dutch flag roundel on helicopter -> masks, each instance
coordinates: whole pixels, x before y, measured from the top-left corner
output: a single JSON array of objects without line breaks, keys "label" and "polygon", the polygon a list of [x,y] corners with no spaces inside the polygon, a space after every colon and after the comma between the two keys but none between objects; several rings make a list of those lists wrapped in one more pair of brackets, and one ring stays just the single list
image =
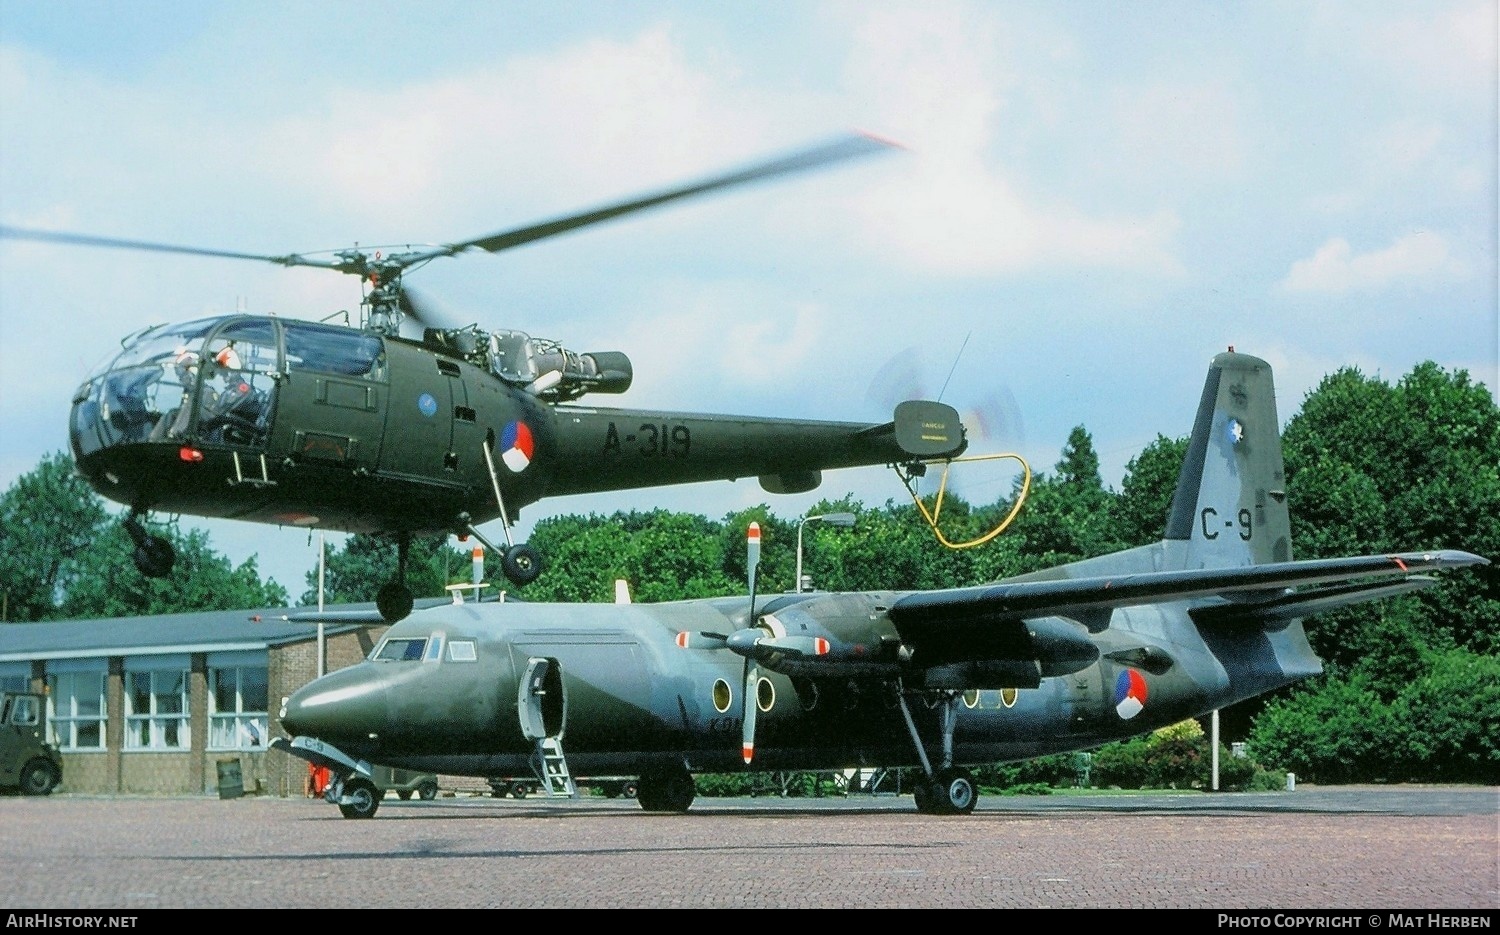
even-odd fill
[{"label": "dutch flag roundel on helicopter", "polygon": [[534,452],[534,440],[531,430],[524,422],[512,421],[505,428],[501,436],[501,460],[514,473],[522,472],[530,463]]}]

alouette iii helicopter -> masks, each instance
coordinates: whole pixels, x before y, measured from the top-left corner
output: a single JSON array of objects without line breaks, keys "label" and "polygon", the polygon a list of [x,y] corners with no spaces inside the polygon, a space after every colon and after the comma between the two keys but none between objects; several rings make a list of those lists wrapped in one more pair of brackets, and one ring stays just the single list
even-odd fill
[{"label": "alouette iii helicopter", "polygon": [[[404,274],[433,260],[477,249],[495,253],[682,199],[888,150],[893,145],[870,135],[854,134],[728,173],[560,218],[456,243],[275,256],[0,226],[0,237],[248,260],[327,269],[361,278],[362,296],[359,326],[278,316],[238,314],[149,327],[122,340],[122,351],[80,385],[73,397],[69,431],[76,467],[98,493],[131,508],[126,522],[138,570],[150,577],[166,577],[175,563],[171,543],[147,531],[140,518],[154,511],[395,537],[398,569],[376,598],[385,620],[404,619],[414,604],[404,575],[412,535],[471,535],[501,555],[505,576],[519,586],[535,579],[543,564],[534,547],[513,541],[512,526],[521,508],[545,497],[755,476],[769,493],[799,493],[817,487],[824,469],[890,464],[906,477],[920,475],[926,463],[960,456],[967,443],[956,411],[942,403],[914,400],[896,405],[892,422],[871,424],[572,406],[587,394],[623,394],[633,381],[632,363],[622,351],[578,352],[518,330],[444,326],[403,281]],[[506,545],[499,550],[475,528],[499,517]],[[400,325],[408,319],[423,327],[420,338],[403,336]]]}]

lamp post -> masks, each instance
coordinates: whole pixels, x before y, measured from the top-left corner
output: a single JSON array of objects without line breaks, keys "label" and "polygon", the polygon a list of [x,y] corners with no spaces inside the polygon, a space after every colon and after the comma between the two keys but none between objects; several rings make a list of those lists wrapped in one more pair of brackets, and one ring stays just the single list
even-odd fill
[{"label": "lamp post", "polygon": [[800,593],[804,590],[803,585],[803,526],[810,522],[821,521],[829,525],[846,528],[854,527],[856,523],[856,516],[852,513],[831,513],[806,516],[799,520],[797,528],[796,563],[795,593]]}]

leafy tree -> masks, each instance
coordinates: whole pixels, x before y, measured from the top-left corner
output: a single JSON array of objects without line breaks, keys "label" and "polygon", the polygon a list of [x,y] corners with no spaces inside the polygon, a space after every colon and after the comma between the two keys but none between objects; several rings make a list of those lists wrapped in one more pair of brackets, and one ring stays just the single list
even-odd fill
[{"label": "leafy tree", "polygon": [[1120,541],[1110,521],[1110,507],[1113,497],[1103,486],[1091,437],[1083,426],[1072,429],[1053,476],[1040,474],[1034,477],[1029,498],[1016,524],[1016,531],[1024,539],[1023,552],[1035,559],[1037,567],[1099,555],[1120,548]]},{"label": "leafy tree", "polygon": [[109,521],[101,500],[75,472],[71,456],[58,452],[47,455],[34,470],[20,477],[0,498],[0,587],[4,587],[8,620],[39,620],[53,615],[60,600],[79,573],[79,563]]},{"label": "leafy tree", "polygon": [[146,578],[135,567],[131,558],[134,545],[120,523],[110,523],[99,540],[77,562],[75,574],[57,615],[70,618],[110,617],[161,614],[187,611],[241,609],[284,606],[288,598],[285,589],[273,580],[265,583],[260,577],[254,556],[237,566],[212,549],[208,533],[197,529],[185,532],[174,526],[154,526],[151,533],[165,537],[176,550],[176,560],[169,578]]},{"label": "leafy tree", "polygon": [[[1500,556],[1500,410],[1487,390],[1462,371],[1449,373],[1430,361],[1417,366],[1394,386],[1348,367],[1325,378],[1286,426],[1284,441],[1295,554],[1299,557],[1326,557],[1442,547],[1457,548],[1488,556]],[[1411,625],[1424,635],[1445,629],[1453,644],[1491,655],[1500,650],[1500,571],[1490,566],[1445,575],[1444,584],[1415,596],[1410,616]],[[1362,608],[1314,620],[1308,628],[1319,654],[1339,665],[1356,664],[1363,649],[1355,636],[1374,611]]]},{"label": "leafy tree", "polygon": [[1111,505],[1114,534],[1124,546],[1131,547],[1154,543],[1162,539],[1176,486],[1188,445],[1187,436],[1171,439],[1158,435],[1139,455],[1128,461],[1121,491]]},{"label": "leafy tree", "polygon": [[0,497],[0,581],[4,581],[9,619],[84,618],[169,613],[176,611],[268,607],[286,603],[285,590],[274,581],[262,582],[254,558],[235,567],[210,547],[208,534],[170,525],[151,529],[173,545],[178,555],[170,578],[149,580],[139,573],[131,559],[135,547],[119,522],[107,512],[102,501],[74,471],[71,457],[56,452],[44,458],[35,469],[22,477]]},{"label": "leafy tree", "polygon": [[[330,551],[324,562],[324,604],[370,602],[395,573],[398,566],[398,547],[394,537],[374,534],[357,534],[350,537],[341,548]],[[415,598],[444,597],[446,584],[471,581],[472,556],[467,552],[461,552],[450,545],[446,536],[412,537],[409,545],[405,581]],[[306,573],[307,590],[300,597],[304,606],[317,603],[318,570],[314,568]],[[486,556],[486,580],[494,580],[492,575],[498,574],[498,557]]]}]

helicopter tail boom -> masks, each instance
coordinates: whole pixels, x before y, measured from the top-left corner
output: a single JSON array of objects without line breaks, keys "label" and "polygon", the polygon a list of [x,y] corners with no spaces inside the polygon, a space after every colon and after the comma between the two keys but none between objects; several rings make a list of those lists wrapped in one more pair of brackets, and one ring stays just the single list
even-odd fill
[{"label": "helicopter tail boom", "polygon": [[556,411],[557,466],[547,484],[546,495],[551,496],[761,476],[768,491],[800,492],[814,488],[822,470],[912,462],[958,456],[967,445],[957,412],[943,403],[912,401],[898,405],[894,420],[877,424],[559,406]]}]

